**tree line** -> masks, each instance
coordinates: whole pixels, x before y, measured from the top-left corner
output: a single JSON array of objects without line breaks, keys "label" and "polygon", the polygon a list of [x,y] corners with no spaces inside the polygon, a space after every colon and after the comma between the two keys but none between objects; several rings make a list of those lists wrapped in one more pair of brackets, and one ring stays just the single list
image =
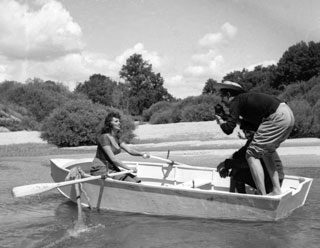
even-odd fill
[{"label": "tree line", "polygon": [[[133,54],[122,67],[119,73],[122,82],[117,82],[104,75],[98,74],[91,75],[88,80],[78,83],[76,87],[72,92],[60,82],[46,81],[36,78],[27,80],[25,84],[13,81],[5,81],[0,84],[0,126],[4,126],[13,131],[25,129],[42,131],[42,137],[50,143],[60,146],[68,146],[89,145],[95,143],[94,134],[106,113],[112,109],[118,110],[127,121],[123,136],[128,142],[133,138],[134,120],[149,122],[153,124],[192,121],[207,121],[214,120],[214,105],[220,101],[213,86],[216,80],[211,77],[206,81],[201,95],[182,99],[175,99],[163,86],[164,81],[160,73],[154,72],[151,64],[143,59],[141,54]],[[224,76],[222,81],[227,80],[234,81],[241,84],[246,90],[263,92],[277,96],[289,104],[296,116],[296,127],[291,137],[320,137],[320,71],[320,43],[311,42],[307,43],[302,41],[290,47],[284,53],[277,64],[264,67],[260,65],[250,71],[246,69],[231,72]]]}]

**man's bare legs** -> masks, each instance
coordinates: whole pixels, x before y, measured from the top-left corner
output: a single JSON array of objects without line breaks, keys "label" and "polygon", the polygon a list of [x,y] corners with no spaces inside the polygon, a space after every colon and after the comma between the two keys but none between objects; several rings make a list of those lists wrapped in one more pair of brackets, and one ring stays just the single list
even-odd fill
[{"label": "man's bare legs", "polygon": [[281,190],[281,188],[279,180],[279,175],[277,170],[276,169],[276,165],[275,163],[276,159],[280,159],[275,151],[274,153],[263,156],[263,160],[266,166],[266,168],[271,179],[273,186],[273,191],[268,194],[273,195],[278,195],[282,193]]},{"label": "man's bare legs", "polygon": [[260,194],[265,195],[266,195],[265,183],[264,181],[265,177],[262,165],[261,164],[260,160],[248,155],[247,154],[246,158],[249,165],[252,176],[258,190]]}]

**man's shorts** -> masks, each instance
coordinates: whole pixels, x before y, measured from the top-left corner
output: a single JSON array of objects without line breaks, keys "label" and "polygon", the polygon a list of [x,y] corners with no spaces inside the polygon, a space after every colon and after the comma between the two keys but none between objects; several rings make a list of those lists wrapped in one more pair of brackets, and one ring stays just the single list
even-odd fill
[{"label": "man's shorts", "polygon": [[247,155],[251,156],[258,159],[266,155],[274,153],[281,143],[287,139],[291,132],[294,126],[294,117],[292,112],[288,105],[282,102],[277,109],[276,112],[263,119],[256,132],[254,136],[252,141],[247,149]]}]

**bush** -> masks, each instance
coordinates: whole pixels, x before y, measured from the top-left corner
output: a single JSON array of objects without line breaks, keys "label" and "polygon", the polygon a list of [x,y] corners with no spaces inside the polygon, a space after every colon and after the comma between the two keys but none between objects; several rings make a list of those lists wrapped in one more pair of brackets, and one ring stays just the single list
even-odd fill
[{"label": "bush", "polygon": [[20,121],[14,119],[6,118],[1,118],[0,121],[0,127],[4,127],[11,131],[18,131],[22,130],[20,123]]},{"label": "bush", "polygon": [[[55,109],[51,115],[43,122],[41,137],[49,143],[56,145],[59,147],[72,147],[86,145],[96,145],[96,135],[100,130],[103,124],[104,119],[108,112],[115,109],[98,104],[94,104],[89,100],[71,100],[64,105]],[[134,124],[130,117],[125,116],[119,111],[122,116],[122,139],[129,142],[133,137]]]},{"label": "bush", "polygon": [[184,122],[207,121],[214,120],[215,118],[214,106],[219,102],[219,98],[215,95],[210,94],[206,94],[195,97],[189,97],[183,100],[175,102],[160,102],[153,105],[146,111],[144,112],[144,116],[146,120],[149,118],[150,123],[155,124],[174,123],[182,121]]},{"label": "bush", "polygon": [[173,122],[172,115],[172,110],[170,109],[166,109],[168,110],[163,110],[162,112],[154,113],[151,118],[150,121],[151,124],[166,124],[171,123]]},{"label": "bush", "polygon": [[34,130],[39,131],[41,130],[41,126],[34,118],[30,117],[23,117],[20,124],[24,131],[25,130]]},{"label": "bush", "polygon": [[319,99],[315,105],[312,110],[314,119],[313,120],[313,124],[311,130],[311,132],[315,137],[320,138],[320,101]]},{"label": "bush", "polygon": [[214,105],[203,104],[199,104],[197,105],[191,105],[184,108],[183,109],[181,115],[181,121],[184,122],[203,121],[210,121],[215,119],[214,113],[215,115],[214,106]]},{"label": "bush", "polygon": [[25,107],[31,115],[32,114],[36,121],[40,122],[50,114],[56,107],[60,106],[64,103],[70,98],[71,94],[67,88],[61,84],[57,84],[50,81],[45,82],[35,79],[26,84],[18,84],[11,87],[7,92],[6,97],[6,102]]},{"label": "bush", "polygon": [[201,121],[207,121],[214,120],[215,118],[214,113],[215,115],[214,106],[219,102],[219,98],[215,95],[200,95],[202,96],[194,97],[189,97],[183,100],[178,107],[180,110],[180,118],[179,116],[180,121],[186,122]]},{"label": "bush", "polygon": [[149,108],[148,109],[143,111],[143,117],[144,121],[150,121],[150,120],[153,115],[155,115],[159,114],[159,113],[169,109],[172,108],[172,103],[164,101],[161,101],[154,104]]},{"label": "bush", "polygon": [[[315,105],[318,101],[320,98],[320,78],[318,78],[318,80],[317,84],[312,87],[303,97],[311,104],[309,105]],[[316,113],[315,111],[314,113]]]},{"label": "bush", "polygon": [[317,102],[320,97],[320,77],[315,77],[306,82],[300,82],[288,85],[285,89],[285,90],[279,97],[279,98],[287,101],[300,100],[305,100],[312,105],[313,105]]},{"label": "bush", "polygon": [[311,132],[313,123],[314,116],[313,118],[313,112],[312,108],[308,102],[304,100],[294,100],[289,103],[289,105],[293,112],[295,117],[295,126],[293,131],[291,135],[291,137],[297,138],[302,137],[306,137],[311,136]]}]

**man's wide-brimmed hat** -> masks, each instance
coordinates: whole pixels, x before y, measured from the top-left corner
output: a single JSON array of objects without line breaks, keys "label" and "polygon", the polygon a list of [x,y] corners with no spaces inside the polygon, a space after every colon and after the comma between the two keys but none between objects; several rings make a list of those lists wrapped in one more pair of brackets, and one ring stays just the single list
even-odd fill
[{"label": "man's wide-brimmed hat", "polygon": [[231,90],[236,91],[240,93],[242,93],[246,92],[243,87],[239,84],[234,82],[229,81],[225,81],[221,83],[215,83],[213,87],[217,90],[219,91],[224,90]]}]

